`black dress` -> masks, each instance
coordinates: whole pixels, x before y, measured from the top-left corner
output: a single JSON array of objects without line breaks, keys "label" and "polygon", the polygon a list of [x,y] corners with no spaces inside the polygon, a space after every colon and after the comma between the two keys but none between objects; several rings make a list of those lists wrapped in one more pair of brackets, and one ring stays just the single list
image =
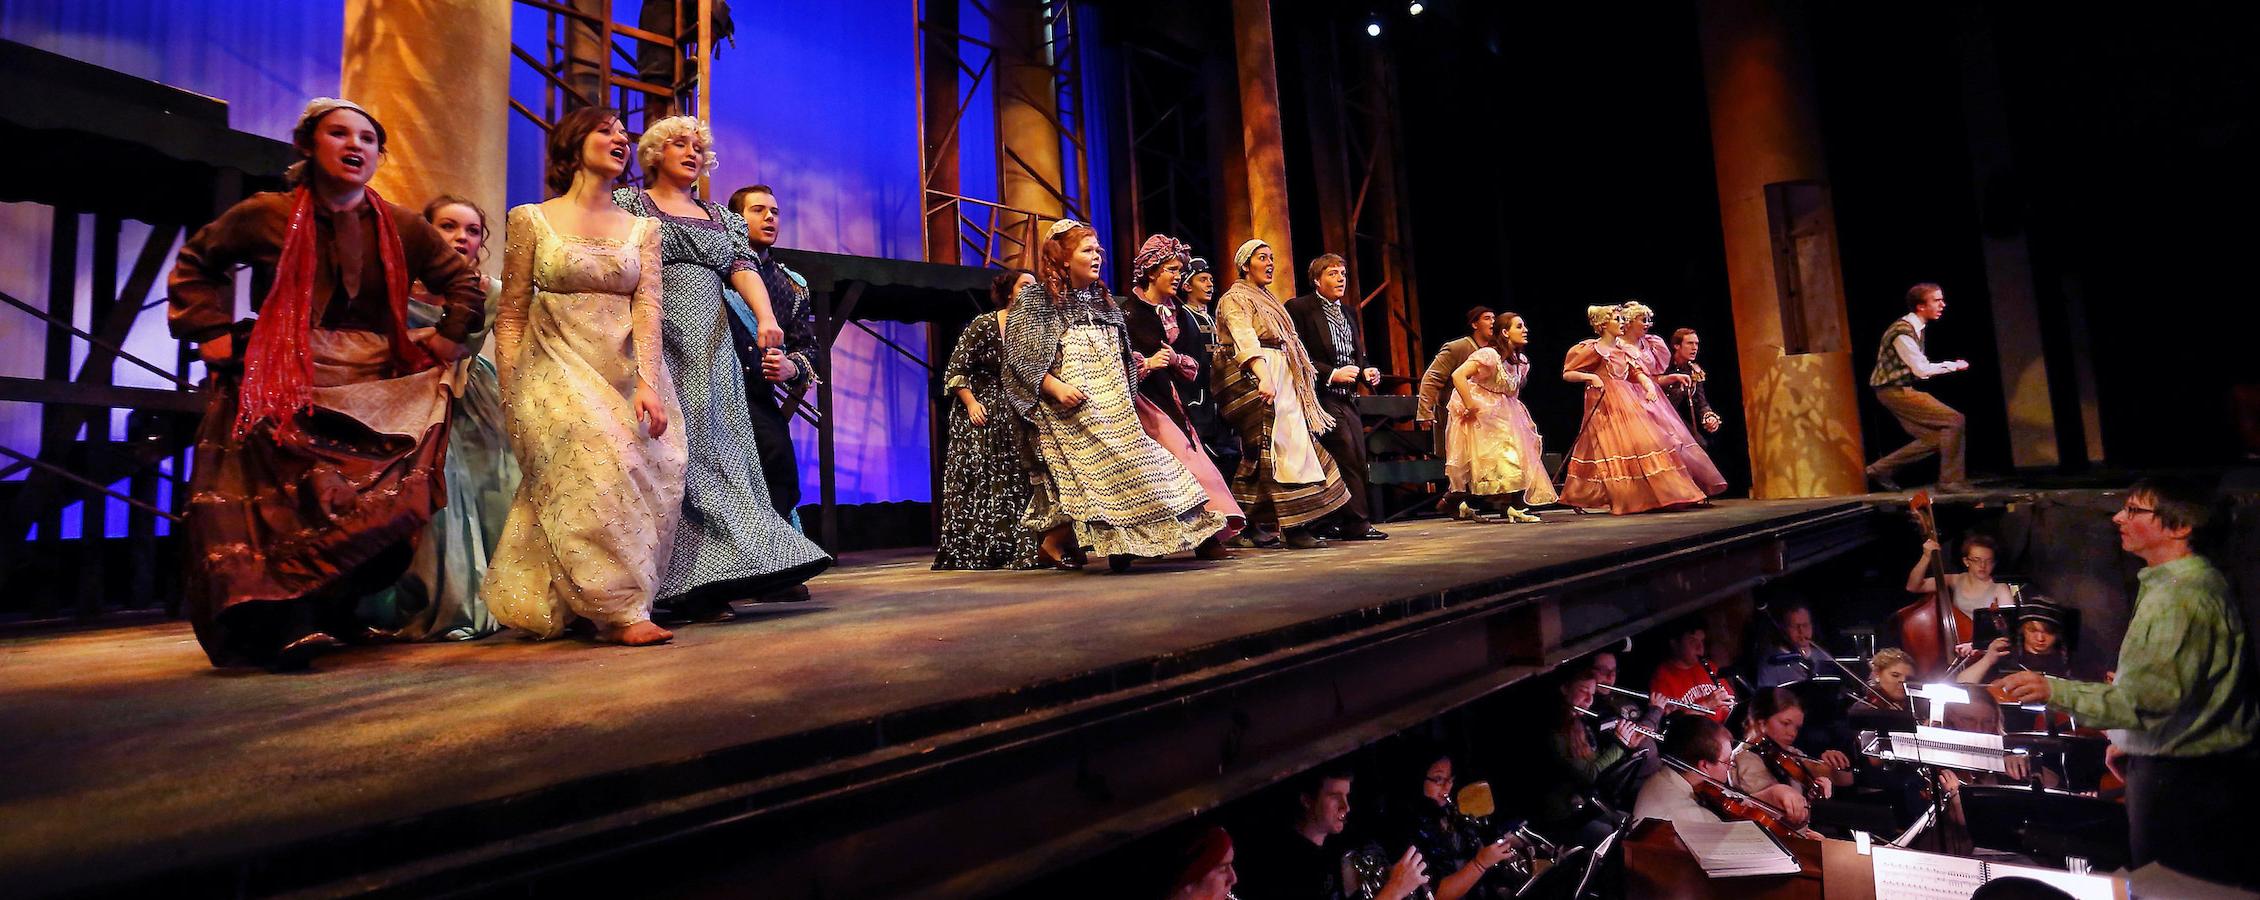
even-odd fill
[{"label": "black dress", "polygon": [[[947,455],[943,470],[942,521],[934,569],[1024,569],[1041,567],[1037,534],[1020,525],[1032,493],[1029,423],[1013,412],[1002,385],[1003,345],[996,312],[974,318],[960,337],[945,370],[944,390],[948,406]],[[985,425],[975,426],[954,393],[957,388],[967,388],[987,410]]]}]

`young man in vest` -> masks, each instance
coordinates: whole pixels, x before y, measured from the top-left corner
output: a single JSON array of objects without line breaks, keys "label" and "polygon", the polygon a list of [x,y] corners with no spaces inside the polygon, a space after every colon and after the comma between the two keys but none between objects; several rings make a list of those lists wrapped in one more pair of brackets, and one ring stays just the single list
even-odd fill
[{"label": "young man in vest", "polygon": [[1940,285],[1925,282],[1908,289],[1907,301],[1910,312],[1890,325],[1881,341],[1870,383],[1878,399],[1914,440],[1866,467],[1867,480],[1886,491],[1901,490],[1893,475],[1900,468],[1936,453],[1941,458],[1937,488],[1941,491],[1967,491],[1975,489],[1965,481],[1964,416],[1918,387],[1919,382],[1939,375],[1966,370],[1970,365],[1964,360],[1933,362],[1926,357],[1925,338],[1928,325],[1941,317],[1946,305]]}]

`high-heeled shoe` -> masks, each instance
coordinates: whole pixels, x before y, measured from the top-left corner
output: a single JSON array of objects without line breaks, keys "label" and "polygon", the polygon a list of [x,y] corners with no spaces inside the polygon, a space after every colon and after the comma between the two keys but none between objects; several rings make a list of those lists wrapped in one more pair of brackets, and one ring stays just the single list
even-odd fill
[{"label": "high-heeled shoe", "polygon": [[1537,515],[1524,508],[1516,507],[1509,507],[1506,514],[1507,519],[1512,523],[1523,524],[1530,524],[1539,523],[1543,520]]},{"label": "high-heeled shoe", "polygon": [[1131,566],[1136,557],[1131,554],[1112,554],[1107,558],[1110,571],[1114,573],[1126,572]]}]

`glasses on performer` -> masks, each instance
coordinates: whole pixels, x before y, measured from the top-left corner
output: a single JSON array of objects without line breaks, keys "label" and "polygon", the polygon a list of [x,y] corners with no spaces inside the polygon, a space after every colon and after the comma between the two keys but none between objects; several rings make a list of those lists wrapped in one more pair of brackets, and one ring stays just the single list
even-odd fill
[{"label": "glasses on performer", "polygon": [[2155,507],[2147,507],[2137,506],[2131,501],[2123,505],[2121,512],[2129,517],[2146,514],[2155,515],[2157,511]]}]

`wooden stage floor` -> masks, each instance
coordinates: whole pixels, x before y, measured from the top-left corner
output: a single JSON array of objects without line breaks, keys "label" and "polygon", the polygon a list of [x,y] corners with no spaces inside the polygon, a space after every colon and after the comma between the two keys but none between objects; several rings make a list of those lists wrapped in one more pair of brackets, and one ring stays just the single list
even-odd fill
[{"label": "wooden stage floor", "polygon": [[812,603],[743,608],[736,622],[679,627],[672,645],[624,649],[567,639],[539,644],[505,635],[474,642],[381,647],[324,659],[313,672],[286,676],[208,668],[184,622],[0,639],[0,873],[12,894],[118,887],[165,872],[238,864],[286,846],[612,774],[698,760],[729,748],[791,745],[759,759],[782,765],[820,762],[1369,627],[1381,606],[1424,597],[1432,609],[1531,579],[1560,578],[1703,537],[1757,531],[1847,505],[1841,501],[1721,501],[1713,509],[1620,518],[1550,513],[1540,526],[1419,521],[1392,526],[1393,539],[1306,552],[1242,551],[1234,562],[1145,562],[1128,574],[1036,572],[932,573],[922,552],[859,553],[814,583]]}]

